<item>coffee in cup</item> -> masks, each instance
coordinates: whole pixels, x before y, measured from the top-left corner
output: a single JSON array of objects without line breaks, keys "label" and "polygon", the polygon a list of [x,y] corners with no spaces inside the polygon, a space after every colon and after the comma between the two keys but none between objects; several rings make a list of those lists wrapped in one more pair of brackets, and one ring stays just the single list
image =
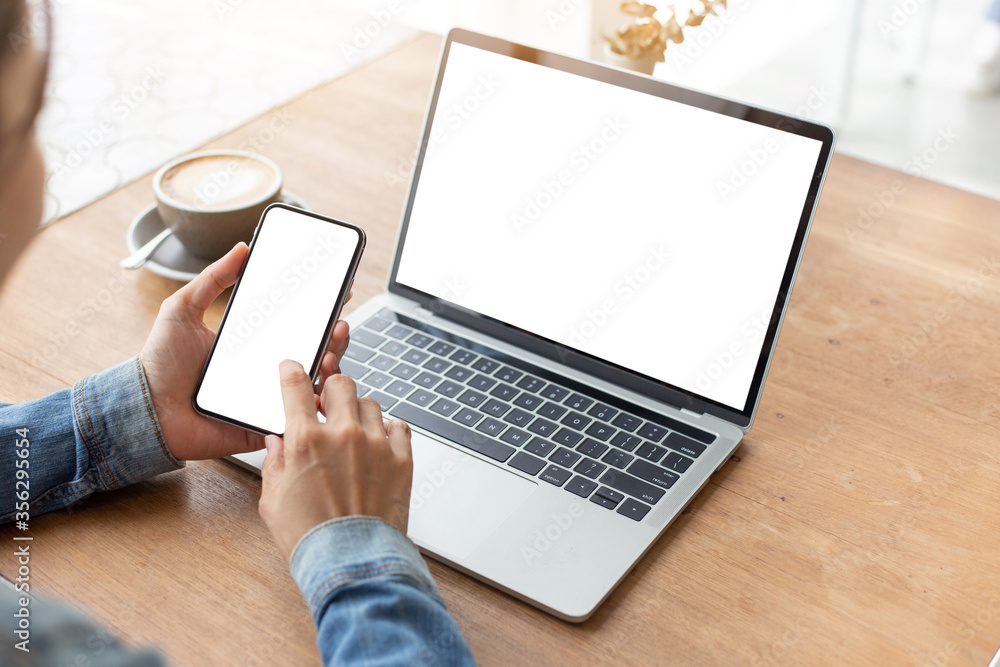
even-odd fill
[{"label": "coffee in cup", "polygon": [[229,150],[217,150],[185,155],[166,164],[154,175],[153,184],[158,212],[164,224],[191,253],[207,259],[218,259],[240,241],[250,242],[264,208],[280,199],[282,176],[279,168],[272,160],[249,152]]}]

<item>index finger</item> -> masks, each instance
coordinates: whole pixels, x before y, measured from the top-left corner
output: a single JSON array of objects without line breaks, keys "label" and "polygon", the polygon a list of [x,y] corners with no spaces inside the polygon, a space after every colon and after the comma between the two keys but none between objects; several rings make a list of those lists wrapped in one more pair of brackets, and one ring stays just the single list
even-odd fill
[{"label": "index finger", "polygon": [[357,390],[354,380],[350,376],[339,374],[329,377],[326,381],[320,398],[323,405],[323,412],[329,425],[343,419],[350,419],[356,422],[360,422],[360,416],[358,403]]},{"label": "index finger", "polygon": [[317,422],[315,396],[311,379],[300,363],[286,359],[279,364],[282,399],[286,418],[286,433],[291,424],[299,422]]}]

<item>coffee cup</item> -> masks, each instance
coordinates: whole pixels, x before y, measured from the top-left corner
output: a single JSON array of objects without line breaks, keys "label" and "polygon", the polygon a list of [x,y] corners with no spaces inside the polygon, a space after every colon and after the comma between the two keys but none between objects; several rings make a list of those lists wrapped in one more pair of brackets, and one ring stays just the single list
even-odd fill
[{"label": "coffee cup", "polygon": [[200,257],[213,260],[222,256],[241,240],[249,243],[264,209],[281,198],[282,178],[280,169],[272,160],[254,153],[232,150],[213,150],[184,155],[165,164],[153,177],[153,187],[160,218],[189,252]]}]

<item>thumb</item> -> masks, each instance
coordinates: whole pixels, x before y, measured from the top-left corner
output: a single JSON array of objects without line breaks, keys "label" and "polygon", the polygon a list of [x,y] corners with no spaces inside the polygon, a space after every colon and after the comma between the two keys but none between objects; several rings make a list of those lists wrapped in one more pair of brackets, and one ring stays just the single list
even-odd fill
[{"label": "thumb", "polygon": [[280,481],[285,466],[284,455],[284,447],[283,438],[272,434],[265,437],[265,446],[267,450],[267,454],[261,468],[262,484],[262,498],[268,495],[271,489],[277,486]]},{"label": "thumb", "polygon": [[223,291],[235,283],[239,275],[248,252],[248,247],[244,242],[240,242],[224,256],[207,267],[193,280],[178,291],[178,295],[183,305],[201,312],[205,311]]}]

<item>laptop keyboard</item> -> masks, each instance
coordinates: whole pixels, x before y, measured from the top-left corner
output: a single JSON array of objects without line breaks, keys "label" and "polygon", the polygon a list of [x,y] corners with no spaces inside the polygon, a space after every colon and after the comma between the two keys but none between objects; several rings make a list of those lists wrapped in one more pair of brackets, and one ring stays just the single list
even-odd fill
[{"label": "laptop keyboard", "polygon": [[616,399],[482,345],[429,326],[385,309],[351,332],[350,344],[340,369],[357,381],[358,395],[372,398],[390,415],[630,519],[640,522],[715,439],[715,435]]}]

